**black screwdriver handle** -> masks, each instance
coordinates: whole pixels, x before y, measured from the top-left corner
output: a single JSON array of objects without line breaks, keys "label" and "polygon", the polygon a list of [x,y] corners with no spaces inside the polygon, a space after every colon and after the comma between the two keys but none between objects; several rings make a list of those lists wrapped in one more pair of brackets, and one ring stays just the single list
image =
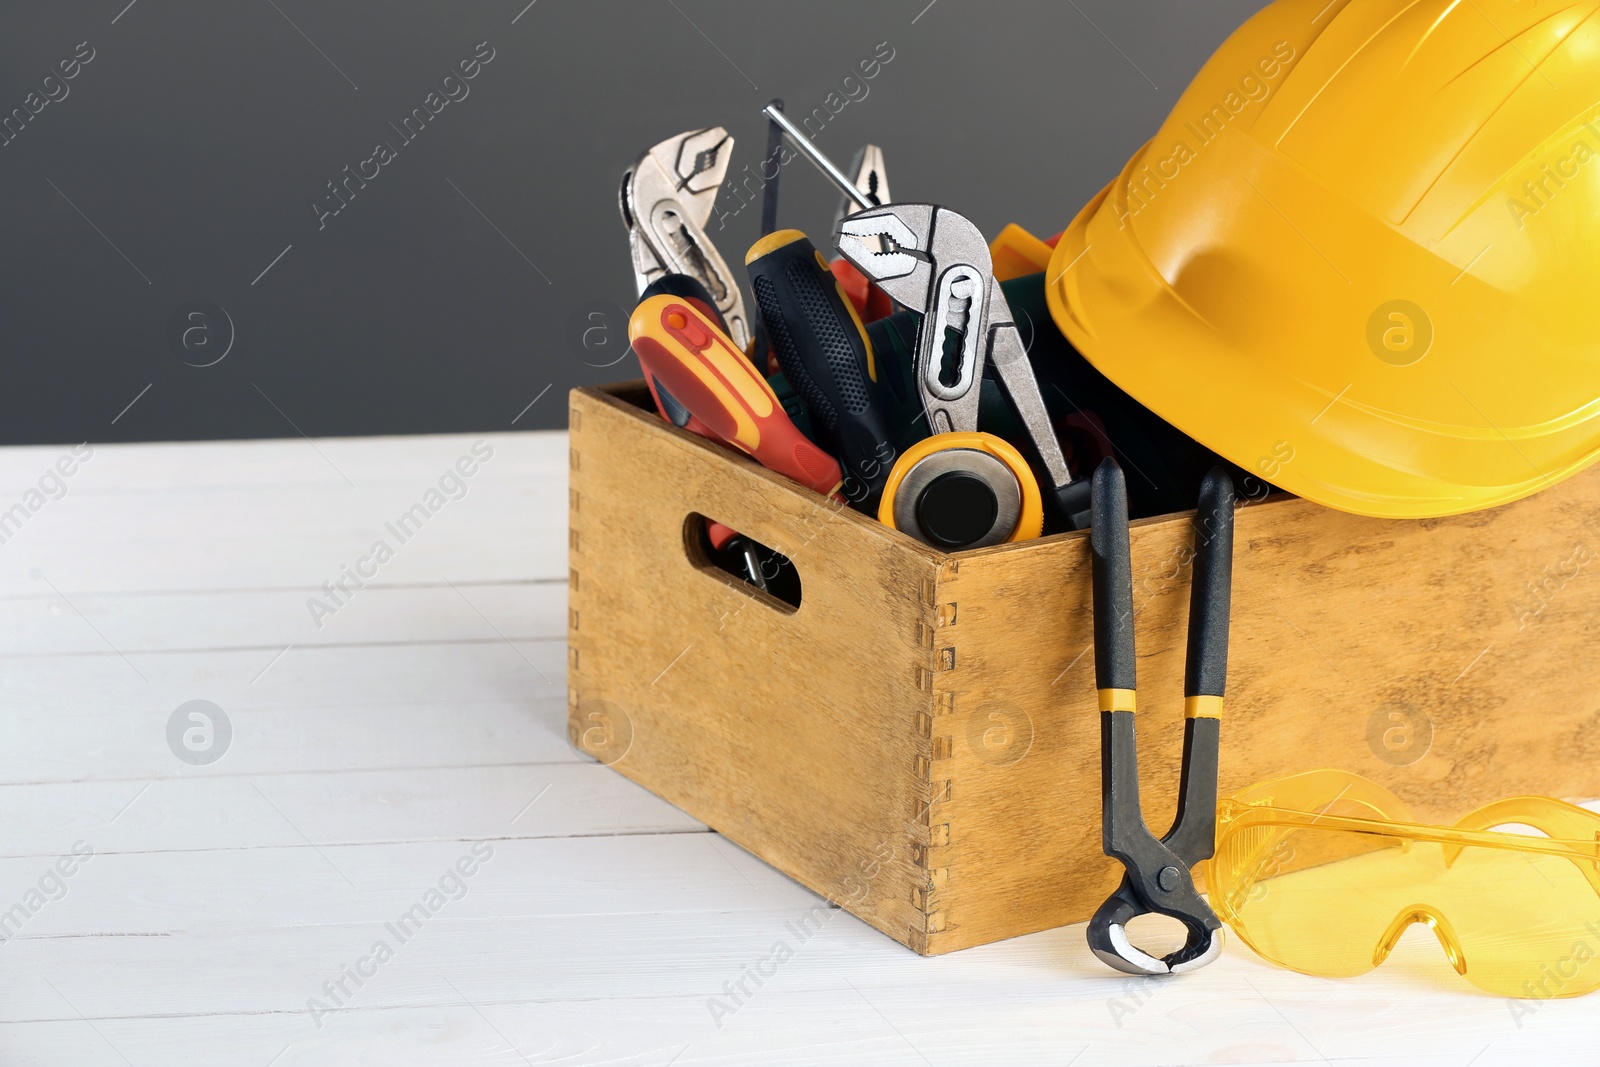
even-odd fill
[{"label": "black screwdriver handle", "polygon": [[861,321],[817,250],[801,231],[784,228],[756,242],[747,254],[746,263],[759,313],[780,368],[806,408],[821,448],[838,458],[846,476],[845,496],[856,509],[875,515],[886,479],[896,459],[895,438],[886,416],[889,405],[873,348]]}]

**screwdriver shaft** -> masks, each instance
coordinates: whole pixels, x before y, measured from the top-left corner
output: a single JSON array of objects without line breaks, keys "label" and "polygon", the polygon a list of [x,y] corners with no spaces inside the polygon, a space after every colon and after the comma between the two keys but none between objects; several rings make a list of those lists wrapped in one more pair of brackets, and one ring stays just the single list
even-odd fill
[{"label": "screwdriver shaft", "polygon": [[867,196],[854,186],[853,182],[825,155],[777,108],[770,105],[763,109],[765,115],[787,135],[796,148],[812,162],[824,176],[833,183],[862,210],[878,207]]}]

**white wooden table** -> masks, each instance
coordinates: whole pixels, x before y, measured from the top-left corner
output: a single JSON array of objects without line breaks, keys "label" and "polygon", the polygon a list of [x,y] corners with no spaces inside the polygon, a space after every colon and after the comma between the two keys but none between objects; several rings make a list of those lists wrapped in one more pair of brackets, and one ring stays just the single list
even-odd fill
[{"label": "white wooden table", "polygon": [[[566,440],[562,434],[494,435],[459,499],[427,495],[480,438],[435,437],[99,447],[68,476],[28,496],[68,448],[0,449],[0,827],[0,1064],[157,1065],[798,1064],[1148,1064],[1317,1061],[1414,1064],[1596,1063],[1600,997],[1520,1006],[1462,986],[1420,926],[1382,970],[1357,981],[1317,981],[1271,967],[1234,942],[1209,970],[1177,980],[1125,980],[1088,954],[1081,925],[925,960],[840,911],[731,1016],[709,1008],[818,898],[690,818],[567,746],[564,723]],[[169,745],[169,719],[196,699],[220,707],[233,733],[220,759],[221,722]],[[322,589],[348,567],[373,575],[337,603]],[[427,515],[403,542],[385,526],[420,502]],[[379,566],[369,553],[380,539],[394,554]]]}]

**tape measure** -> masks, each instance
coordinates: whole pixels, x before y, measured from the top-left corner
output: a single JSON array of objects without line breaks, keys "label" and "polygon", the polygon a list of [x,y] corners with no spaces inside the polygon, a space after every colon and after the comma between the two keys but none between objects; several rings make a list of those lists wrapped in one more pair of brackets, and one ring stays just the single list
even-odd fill
[{"label": "tape measure", "polygon": [[956,551],[1039,537],[1043,528],[1042,500],[1037,480],[1018,450],[998,436],[980,432],[948,432],[926,438],[907,449],[897,460],[886,481],[878,512],[879,521],[944,551]]}]

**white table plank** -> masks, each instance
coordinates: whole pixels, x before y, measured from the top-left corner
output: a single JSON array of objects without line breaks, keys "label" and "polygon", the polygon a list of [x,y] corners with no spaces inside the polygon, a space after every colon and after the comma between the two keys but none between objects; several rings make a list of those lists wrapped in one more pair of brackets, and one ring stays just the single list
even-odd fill
[{"label": "white table plank", "polygon": [[[97,853],[0,948],[0,1064],[486,1065],[555,1061],[574,1064],[1115,1064],[1343,1062],[1443,1066],[1592,1060],[1594,998],[1524,1005],[1467,988],[1418,929],[1378,972],[1348,983],[1307,978],[1269,966],[1236,942],[1205,972],[1173,981],[1123,979],[1092,959],[1079,925],[934,959],[919,959],[565,743],[565,435],[493,434],[494,457],[334,617],[314,626],[305,599],[358,559],[480,436],[103,446],[0,546],[0,814],[0,918],[80,839]],[[479,842],[495,853],[321,1028],[309,1003]],[[221,705],[236,731],[227,755],[206,767],[181,763],[166,745],[167,717],[193,698]],[[28,491],[65,448],[0,449],[0,512]],[[711,1008],[781,941],[795,953],[730,1015]],[[811,914],[821,930],[802,942],[794,926]]]},{"label": "white table plank", "polygon": [[185,777],[146,782],[77,782],[6,786],[3,800],[10,815],[0,857],[55,857],[83,839],[97,852],[175,852],[199,849],[238,849],[418,841],[469,841],[486,839],[677,831],[703,828],[700,823],[607,768],[595,763],[555,763],[526,766],[459,767],[319,774]]},{"label": "white table plank", "polygon": [[[543,640],[511,642],[489,637],[450,643],[294,647],[159,654],[104,654],[0,660],[0,690],[7,698],[6,744],[0,746],[0,783],[70,782],[84,780],[144,781],[181,774],[188,777],[309,771],[364,770],[574,761],[578,758],[566,743],[565,642]],[[233,741],[221,759],[203,767],[180,762],[168,746],[167,721],[182,703],[204,699],[222,708],[233,726]]]},{"label": "white table plank", "polygon": [[[316,445],[350,477],[349,483],[321,462],[308,442],[231,443],[181,447],[214,454],[193,473],[206,480],[193,489],[174,484],[188,467],[176,446],[101,446],[65,485],[67,491],[3,530],[8,539],[0,556],[0,595],[44,595],[52,584],[67,594],[293,587],[319,588],[385,540],[394,557],[379,570],[386,583],[507,581],[565,578],[566,496],[565,435],[548,433],[423,438],[390,451],[385,439],[320,442]],[[481,440],[494,454],[463,479],[455,467]],[[22,499],[27,485],[0,491],[0,512]],[[258,459],[268,461],[270,472],[234,477]],[[401,527],[399,519],[417,505],[435,509]],[[45,467],[38,453],[19,464],[24,473]],[[458,478],[461,488],[440,492],[442,478]]]},{"label": "white table plank", "polygon": [[[147,936],[358,924],[403,914],[464,855],[471,855],[471,843],[444,841],[324,846],[320,854],[302,845],[154,853],[102,853],[91,856],[68,881],[68,893],[30,918],[18,936],[25,939],[95,936]],[[643,913],[695,920],[707,912],[805,910],[817,902],[812,894],[716,834],[691,827],[680,833],[492,840],[486,843],[490,856],[461,889],[451,886],[447,915],[458,920],[521,920]],[[20,898],[49,865],[40,857],[0,859],[0,901]]]},{"label": "white table plank", "polygon": [[[264,1064],[275,1054],[292,1067],[341,1067],[361,1063],[414,1067],[499,1067],[527,1062],[618,1067],[743,1067],[747,1064],[936,1067],[1010,1063],[1035,1067],[1130,1067],[1204,1061],[1171,1042],[1158,1044],[1140,1036],[1116,1033],[1097,1045],[1056,1003],[996,1003],[981,1013],[971,1005],[941,1003],[946,1021],[933,1034],[940,1045],[920,1056],[876,1014],[864,1007],[840,1010],[836,994],[772,995],[725,1029],[707,1036],[683,1020],[704,1007],[696,998],[541,1005],[489,1005],[481,1014],[457,1000],[454,1006],[415,1005],[400,1009],[336,1016],[320,1032],[273,1015],[98,1021],[94,1024],[128,1056],[125,1061],[87,1024],[78,1020],[6,1026],[0,1033],[0,1055],[15,1054],[17,1062],[68,1063],[81,1067],[182,1063]],[[1218,1062],[1259,1064],[1322,1063],[1282,1022],[1264,1014],[1250,1017],[1224,1016],[1248,1038],[1221,1047]],[[1529,1062],[1585,1064],[1590,1048],[1581,1038],[1529,1038],[1524,1052],[1491,1044],[1471,1067],[1525,1067]],[[1403,1060],[1384,1049],[1369,1057],[1331,1061],[1346,1064],[1406,1063],[1409,1067],[1464,1067],[1465,1057],[1423,1048]],[[193,1045],[216,1058],[173,1059],[170,1049]],[[637,1029],[618,1030],[618,1017],[634,1019]]]},{"label": "white table plank", "polygon": [[[420,477],[430,480],[479,441],[487,442],[494,454],[473,479],[539,483],[566,477],[566,433],[556,431],[323,438],[310,442],[300,438],[249,440],[91,445],[92,456],[76,462],[76,472],[64,478],[70,496],[81,492],[181,494],[247,487],[338,485],[364,487],[387,483],[410,485]],[[15,496],[38,485],[39,479],[62,458],[73,456],[73,444],[11,447],[0,448],[0,493]]]},{"label": "white table plank", "polygon": [[517,639],[564,639],[567,624],[565,580],[439,584],[420,586],[369,585],[342,595],[337,606],[318,587],[198,593],[88,594],[17,596],[0,600],[0,672],[9,671],[17,658],[73,654],[95,655],[148,652],[199,652],[222,649],[277,649],[288,646],[479,640],[502,636]]},{"label": "white table plank", "polygon": [[[0,991],[6,1021],[78,1021],[76,1012],[100,1024],[143,1017],[239,1018],[269,1012],[284,1017],[250,1052],[263,1063],[285,1043],[330,1044],[349,1053],[374,1026],[401,1026],[417,1007],[469,1004],[492,1019],[527,1054],[567,1050],[578,1063],[663,1062],[687,1044],[687,1062],[1065,1063],[1078,1053],[1086,1063],[1422,1061],[1447,1034],[1457,1063],[1498,1050],[1481,1063],[1578,1048],[1577,1035],[1563,1029],[1593,1017],[1582,1002],[1548,1002],[1518,1030],[1502,1001],[1455,988],[1438,973],[1443,961],[1402,948],[1389,974],[1362,979],[1364,989],[1282,973],[1244,951],[1232,949],[1198,982],[1128,981],[1110,976],[1083,944],[1081,926],[1049,932],[935,961],[922,960],[840,912],[804,944],[787,932],[798,912],[724,913],[714,928],[696,929],[677,917],[628,914],[501,922],[457,920],[442,912],[404,943],[383,922],[254,932],[218,930],[194,936],[20,940],[11,945]],[[334,999],[322,989],[385,938],[394,952],[359,989],[346,980],[348,1009],[315,1018]],[[746,998],[717,995],[787,936],[795,951]],[[136,967],[144,979],[130,990],[109,977]],[[35,980],[47,952],[55,990]],[[733,1009],[713,1012],[713,997]]]}]

